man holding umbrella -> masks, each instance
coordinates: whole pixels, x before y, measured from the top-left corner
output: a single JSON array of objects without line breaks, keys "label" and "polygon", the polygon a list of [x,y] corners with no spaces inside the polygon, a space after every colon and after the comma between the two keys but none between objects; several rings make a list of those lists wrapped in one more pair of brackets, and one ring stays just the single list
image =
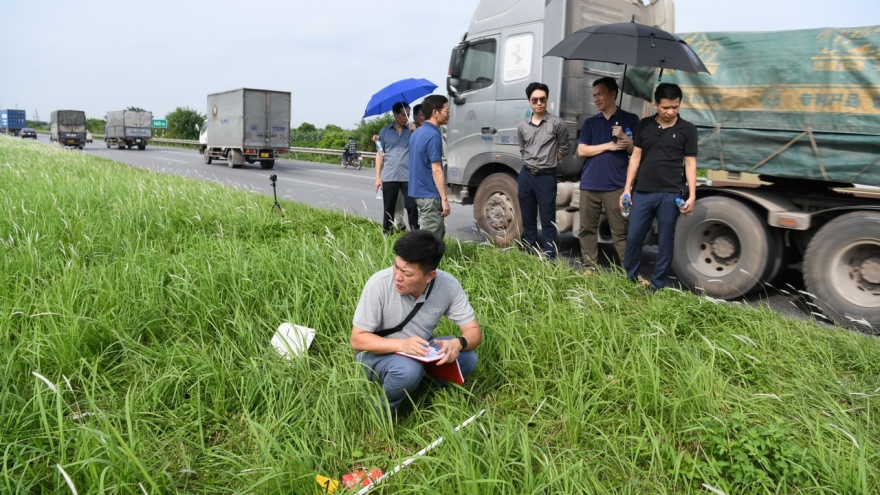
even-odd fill
[{"label": "man holding umbrella", "polygon": [[383,229],[385,233],[389,233],[392,229],[399,192],[403,194],[404,205],[407,212],[409,225],[411,230],[419,230],[418,211],[414,201],[408,194],[409,168],[409,154],[411,131],[407,124],[409,106],[402,102],[393,104],[392,111],[394,120],[392,124],[380,130],[379,137],[385,153],[378,153],[376,157],[376,179],[375,186],[377,191],[382,187],[384,204]]},{"label": "man holding umbrella", "polygon": [[578,234],[584,263],[588,274],[596,270],[598,259],[598,226],[603,207],[609,224],[615,249],[621,261],[624,262],[628,223],[616,206],[625,182],[629,154],[633,149],[632,137],[638,126],[639,117],[617,107],[618,86],[616,80],[610,77],[603,77],[593,82],[593,100],[600,112],[584,122],[579,136],[577,150],[578,156],[587,158],[582,172],[580,186],[580,230]]},{"label": "man holding umbrella", "polygon": [[[675,227],[680,214],[688,216],[693,213],[696,191],[696,177],[698,145],[696,127],[678,116],[683,92],[678,85],[667,83],[660,83],[653,94],[657,114],[641,120],[634,141],[634,149],[629,163],[624,189],[619,201],[619,208],[623,210],[623,196],[630,195],[632,208],[626,248],[625,263],[628,279],[637,281],[640,267],[642,245],[655,217],[657,221],[658,237],[658,252],[652,277],[650,289],[654,291],[664,288],[673,257]],[[681,205],[677,204],[679,198],[685,202]]]}]

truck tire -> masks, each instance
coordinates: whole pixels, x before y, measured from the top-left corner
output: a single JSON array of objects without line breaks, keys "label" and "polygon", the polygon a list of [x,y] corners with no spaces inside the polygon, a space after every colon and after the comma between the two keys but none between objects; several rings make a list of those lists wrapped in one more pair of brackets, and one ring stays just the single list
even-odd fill
[{"label": "truck tire", "polygon": [[776,276],[782,267],[783,246],[780,232],[767,226],[759,214],[749,205],[725,196],[710,196],[697,201],[693,214],[689,217],[681,216],[677,221],[675,237],[675,249],[672,267],[680,282],[692,290],[701,290],[711,297],[729,299],[744,296],[760,288],[768,276]]},{"label": "truck tire", "polygon": [[145,150],[146,145],[144,144],[138,144],[137,146],[138,150]]},{"label": "truck tire", "polygon": [[212,158],[209,153],[205,150],[203,153],[203,160],[205,164],[211,164],[212,162]]},{"label": "truck tire", "polygon": [[110,147],[110,143],[109,141],[105,141],[106,147],[107,148],[109,149]]},{"label": "truck tire", "polygon": [[474,219],[479,229],[487,236],[489,241],[498,246],[503,247],[510,246],[521,238],[523,228],[519,203],[517,195],[518,185],[515,177],[505,173],[496,173],[491,175],[478,187],[474,202]]},{"label": "truck tire", "polygon": [[125,144],[122,142],[117,142],[118,149],[125,149]]},{"label": "truck tire", "polygon": [[241,164],[235,164],[234,162],[236,153],[232,150],[227,151],[227,161],[228,167],[233,168],[239,168],[243,165]]},{"label": "truck tire", "polygon": [[273,168],[275,164],[275,160],[274,159],[272,160],[262,160],[260,161],[260,165],[262,169],[271,169]]},{"label": "truck tire", "polygon": [[840,325],[873,334],[880,334],[880,211],[861,212],[845,213],[820,228],[810,241],[804,255],[804,277],[807,289],[816,305],[820,307],[823,313]]}]

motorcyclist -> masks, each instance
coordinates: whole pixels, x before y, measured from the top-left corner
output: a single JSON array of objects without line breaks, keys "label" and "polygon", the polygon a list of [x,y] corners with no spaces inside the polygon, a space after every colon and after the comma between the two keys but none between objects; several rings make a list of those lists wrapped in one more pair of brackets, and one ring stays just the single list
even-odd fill
[{"label": "motorcyclist", "polygon": [[357,144],[352,135],[348,135],[348,142],[343,152],[343,160],[347,163],[351,163],[355,159],[356,159],[358,154],[357,149]]}]

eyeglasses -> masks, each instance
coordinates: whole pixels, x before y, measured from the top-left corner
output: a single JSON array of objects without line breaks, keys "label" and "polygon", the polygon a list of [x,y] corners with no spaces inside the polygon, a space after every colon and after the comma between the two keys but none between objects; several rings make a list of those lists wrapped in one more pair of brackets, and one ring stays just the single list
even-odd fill
[{"label": "eyeglasses", "polygon": [[530,99],[531,104],[546,103],[548,99],[547,97],[541,97],[539,98],[534,98]]}]

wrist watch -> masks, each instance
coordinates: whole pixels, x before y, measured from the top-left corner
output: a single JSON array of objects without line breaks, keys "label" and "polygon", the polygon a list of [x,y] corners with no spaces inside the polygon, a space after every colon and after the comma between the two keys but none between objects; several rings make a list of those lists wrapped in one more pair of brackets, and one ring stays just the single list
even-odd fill
[{"label": "wrist watch", "polygon": [[468,343],[464,336],[458,338],[459,341],[462,346],[462,350],[466,349]]}]

